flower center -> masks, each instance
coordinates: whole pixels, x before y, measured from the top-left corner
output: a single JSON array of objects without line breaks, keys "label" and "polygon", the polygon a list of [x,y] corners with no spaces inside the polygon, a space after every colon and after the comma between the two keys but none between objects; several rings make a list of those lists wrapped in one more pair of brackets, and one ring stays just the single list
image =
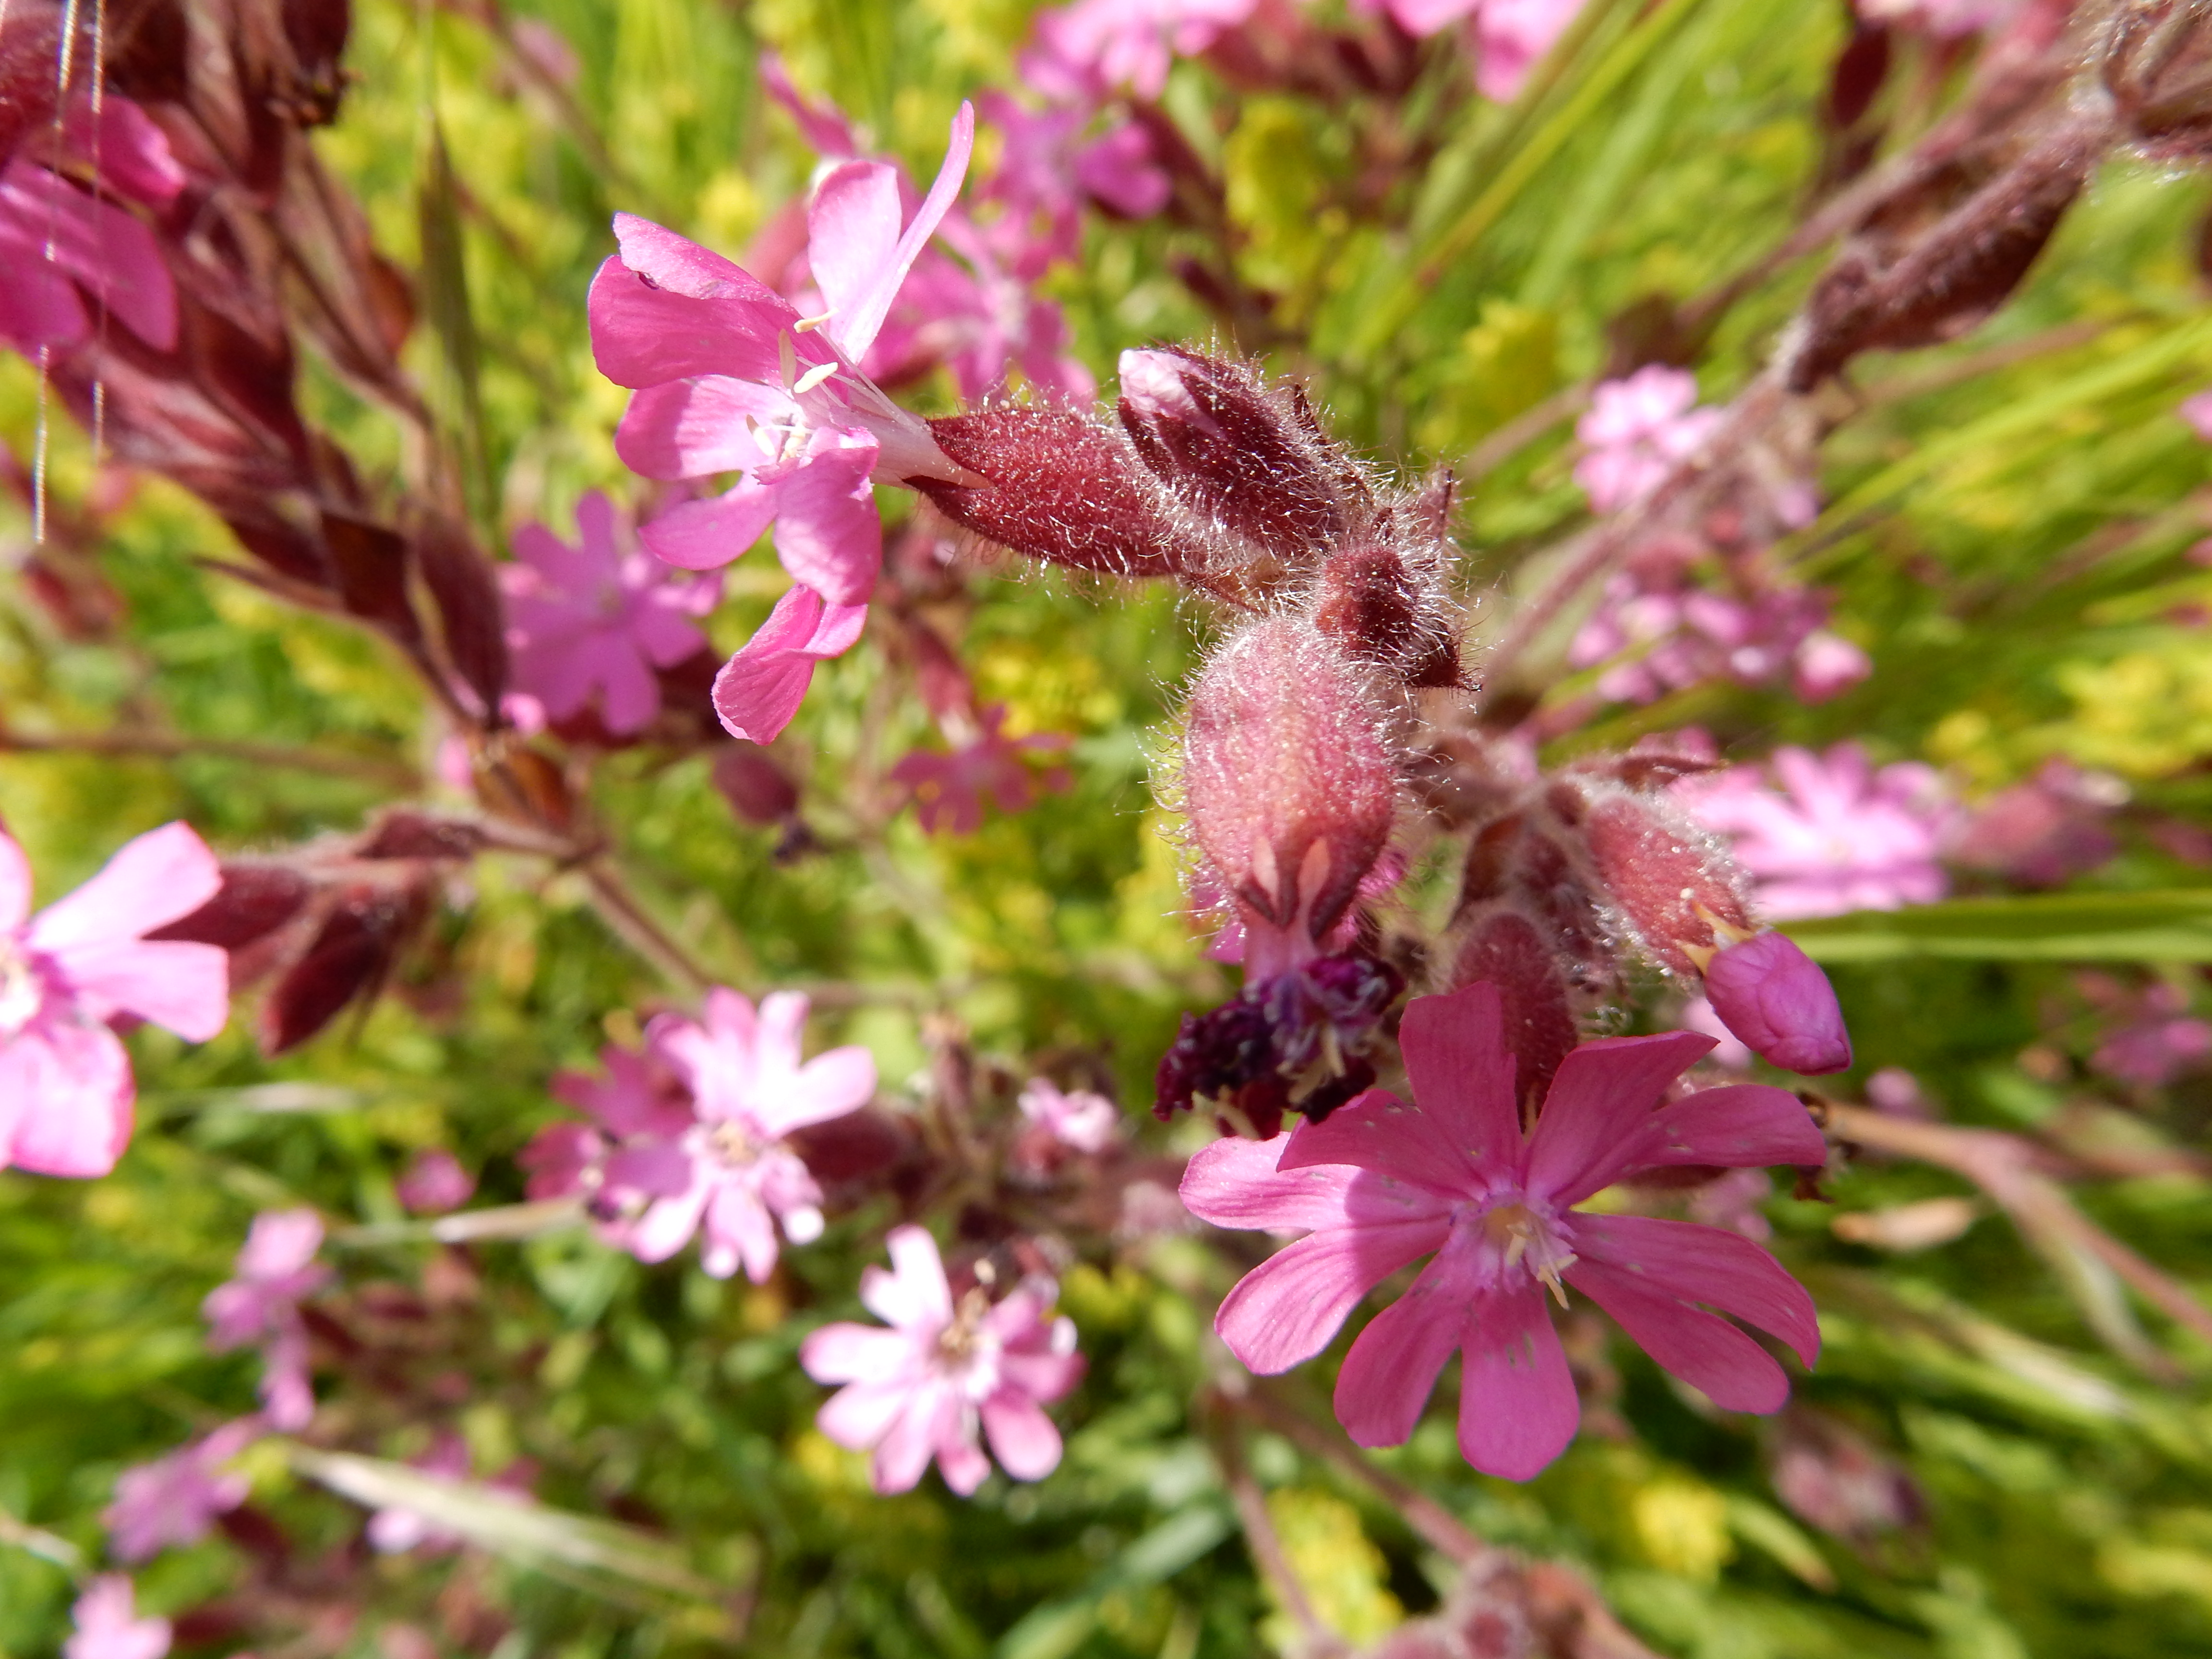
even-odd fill
[{"label": "flower center", "polygon": [[957,1304],[953,1319],[939,1333],[935,1342],[939,1358],[949,1370],[965,1370],[986,1356],[987,1339],[981,1326],[991,1304],[987,1293],[980,1285],[966,1291]]},{"label": "flower center", "polygon": [[736,1120],[726,1120],[710,1128],[706,1138],[709,1151],[724,1164],[735,1167],[747,1166],[756,1162],[769,1149],[770,1144],[756,1139],[744,1123]]},{"label": "flower center", "polygon": [[1561,1276],[1577,1259],[1547,1220],[1520,1200],[1510,1200],[1487,1209],[1480,1218],[1486,1242],[1497,1251],[1503,1272],[1522,1269],[1545,1285],[1564,1309],[1568,1304]]},{"label": "flower center", "polygon": [[15,939],[0,936],[0,1043],[16,1036],[37,1016],[46,998],[42,977],[27,950]]}]

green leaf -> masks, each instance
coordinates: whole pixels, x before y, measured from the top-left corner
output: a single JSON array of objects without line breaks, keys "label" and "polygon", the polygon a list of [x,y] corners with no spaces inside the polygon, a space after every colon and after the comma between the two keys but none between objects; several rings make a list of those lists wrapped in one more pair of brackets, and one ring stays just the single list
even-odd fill
[{"label": "green leaf", "polygon": [[1834,963],[1877,962],[1920,957],[1995,960],[2118,961],[2165,963],[2212,962],[2212,889],[2182,889],[2119,893],[2071,893],[1956,900],[1894,911],[1869,912],[1785,923],[1782,928],[1816,961]]}]

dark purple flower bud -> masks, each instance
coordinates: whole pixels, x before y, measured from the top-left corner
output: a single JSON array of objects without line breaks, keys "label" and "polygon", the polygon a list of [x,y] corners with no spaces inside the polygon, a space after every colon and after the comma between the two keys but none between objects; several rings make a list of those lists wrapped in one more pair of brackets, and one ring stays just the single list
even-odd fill
[{"label": "dark purple flower bud", "polygon": [[1398,550],[1384,544],[1358,544],[1330,556],[1322,566],[1313,599],[1314,624],[1357,658],[1401,674],[1407,685],[1426,689],[1463,686],[1456,632],[1439,595],[1418,580]]},{"label": "dark purple flower bud", "polygon": [[936,443],[958,465],[990,481],[988,487],[971,487],[922,477],[906,480],[951,520],[1018,553],[1085,570],[1134,577],[1170,575],[1188,562],[1167,503],[1125,437],[1085,414],[1030,405],[997,409],[930,422]]},{"label": "dark purple flower bud", "polygon": [[1364,1054],[1405,982],[1389,964],[1352,954],[1312,959],[1298,969],[1249,984],[1238,997],[1202,1015],[1185,1015],[1177,1039],[1164,1057],[1157,1072],[1155,1114],[1164,1120],[1186,1106],[1211,1110],[1223,1132],[1264,1140],[1275,1134],[1287,1109],[1317,1121],[1374,1084],[1376,1070]]},{"label": "dark purple flower bud", "polygon": [[1124,351],[1120,359],[1120,417],[1146,465],[1191,508],[1222,528],[1285,556],[1311,551],[1346,531],[1348,519],[1338,498],[1339,468],[1295,394],[1272,392],[1248,368],[1180,349]]},{"label": "dark purple flower bud", "polygon": [[1832,988],[1821,969],[1785,934],[1771,931],[1716,952],[1705,967],[1705,990],[1717,1016],[1753,1051],[1776,1066],[1808,1076],[1847,1070],[1853,1061],[1851,1046]]},{"label": "dark purple flower bud", "polygon": [[1561,1062],[1579,1041],[1569,989],[1554,953],[1528,920],[1516,912],[1500,910],[1482,918],[1470,931],[1455,958],[1450,981],[1452,989],[1486,981],[1498,989],[1507,1048],[1516,1060],[1516,1100],[1532,1106],[1543,1099]]}]

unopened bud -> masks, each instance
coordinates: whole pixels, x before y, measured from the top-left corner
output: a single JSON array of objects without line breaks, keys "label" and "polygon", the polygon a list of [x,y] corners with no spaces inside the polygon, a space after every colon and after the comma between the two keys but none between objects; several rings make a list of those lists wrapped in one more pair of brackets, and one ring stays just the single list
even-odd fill
[{"label": "unopened bud", "polygon": [[1125,351],[1119,359],[1121,419],[1146,464],[1189,507],[1222,527],[1279,555],[1312,552],[1348,527],[1338,495],[1338,475],[1317,432],[1291,394],[1270,392],[1249,368],[1178,349]]},{"label": "unopened bud", "polygon": [[1031,406],[1001,408],[930,422],[937,443],[957,465],[991,481],[988,488],[974,488],[920,477],[906,480],[949,518],[1017,552],[1085,570],[1134,577],[1169,575],[1191,562],[1163,495],[1126,437],[1089,416],[1064,410]]},{"label": "unopened bud", "polygon": [[1410,686],[1442,688],[1462,685],[1455,633],[1439,598],[1415,578],[1399,550],[1386,544],[1360,544],[1330,556],[1323,564],[1315,589],[1314,624],[1357,658],[1397,672]]},{"label": "unopened bud", "polygon": [[1679,973],[1696,971],[1713,951],[1734,939],[1747,937],[1753,931],[1728,867],[1686,822],[1647,799],[1618,794],[1594,805],[1581,831],[1596,872],[1641,944],[1663,964]]},{"label": "unopened bud", "polygon": [[1301,618],[1274,617],[1255,623],[1236,635],[1200,675],[1188,709],[1183,778],[1185,807],[1200,846],[1246,925],[1248,977],[1261,978],[1308,959],[1345,913],[1389,839],[1395,811],[1395,777],[1358,671],[1334,643]]},{"label": "unopened bud", "polygon": [[1542,1101],[1562,1060],[1577,1046],[1577,1036],[1568,988],[1554,954],[1528,920],[1515,912],[1498,910],[1480,920],[1467,937],[1455,961],[1449,986],[1454,989],[1486,981],[1499,990],[1506,1046],[1516,1060],[1516,1099],[1525,1103]]},{"label": "unopened bud", "polygon": [[1705,969],[1705,995],[1719,1019],[1753,1051],[1776,1066],[1808,1076],[1845,1071],[1852,1063],[1852,1048],[1833,990],[1823,971],[1786,934],[1771,931],[1716,952]]}]

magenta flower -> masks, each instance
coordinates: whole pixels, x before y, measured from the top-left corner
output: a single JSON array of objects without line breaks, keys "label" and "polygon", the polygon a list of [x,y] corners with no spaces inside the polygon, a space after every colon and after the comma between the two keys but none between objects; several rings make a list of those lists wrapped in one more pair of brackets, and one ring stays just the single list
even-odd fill
[{"label": "magenta flower", "polygon": [[101,1516],[116,1556],[130,1563],[147,1559],[167,1547],[191,1545],[205,1536],[217,1516],[244,1504],[250,1487],[245,1477],[223,1468],[263,1433],[264,1425],[258,1416],[235,1420],[155,1462],[127,1469],[117,1479],[114,1500]]},{"label": "magenta flower", "polygon": [[594,489],[581,499],[576,513],[580,546],[570,546],[539,524],[516,532],[511,544],[520,562],[501,568],[517,690],[538,699],[548,718],[562,720],[581,711],[596,692],[603,722],[611,732],[627,735],[649,724],[661,706],[654,668],[672,666],[706,647],[707,637],[687,618],[708,613],[719,599],[720,580],[671,582],[666,567],[631,548],[628,527],[605,495]]},{"label": "magenta flower", "polygon": [[802,994],[776,993],[764,998],[757,1012],[745,998],[719,987],[707,996],[702,1023],[665,1017],[654,1022],[653,1042],[690,1086],[694,1121],[672,1138],[641,1135],[610,1156],[605,1167],[609,1185],[647,1195],[648,1205],[623,1231],[628,1249],[647,1263],[666,1260],[703,1228],[702,1266],[712,1277],[728,1278],[741,1263],[752,1282],[764,1282],[777,1259],[776,1225],[794,1245],[813,1241],[823,1231],[822,1193],[805,1164],[782,1139],[793,1131],[844,1115],[866,1103],[876,1088],[875,1067],[867,1050],[856,1045],[833,1049],[802,1064],[800,1040],[809,1005]]},{"label": "magenta flower", "polygon": [[1476,55],[1475,85],[1483,96],[1502,102],[1516,97],[1528,76],[1581,9],[1582,0],[1389,0],[1378,8],[1370,2],[1367,9],[1385,9],[1407,33],[1423,38],[1472,18],[1469,33]]},{"label": "magenta flower", "polygon": [[1936,858],[1949,815],[1940,778],[1923,764],[1899,763],[1873,769],[1860,745],[1849,742],[1832,747],[1824,757],[1795,746],[1777,750],[1771,763],[1784,793],[1768,789],[1757,769],[1741,767],[1679,782],[1674,792],[1701,824],[1731,836],[1735,858],[1755,878],[1758,903],[1769,917],[1784,921],[1932,902],[1944,896],[1948,881]]},{"label": "magenta flower", "polygon": [[307,1334],[297,1304],[329,1279],[329,1270],[313,1261],[323,1238],[322,1223],[312,1209],[303,1208],[258,1214],[237,1259],[234,1277],[208,1293],[202,1310],[210,1322],[209,1347],[218,1352],[258,1342],[264,1352],[264,1370],[260,1390],[270,1426],[289,1431],[304,1427],[313,1415],[313,1396],[308,1375]]},{"label": "magenta flower", "polygon": [[173,1639],[170,1621],[160,1618],[139,1619],[136,1614],[134,1587],[129,1577],[120,1574],[105,1574],[94,1577],[73,1607],[75,1632],[63,1645],[63,1659],[161,1659],[168,1651]]},{"label": "magenta flower", "polygon": [[[88,293],[99,314],[110,315],[148,343],[166,351],[176,344],[178,311],[173,282],[152,232],[133,215],[77,187],[60,173],[19,156],[0,171],[0,338],[33,357],[43,348],[66,348],[92,337],[95,313],[84,301]],[[88,97],[75,100],[67,110],[61,132],[64,158],[91,166],[105,185],[126,198],[166,208],[186,182],[160,129],[131,100],[109,94],[95,120]]]},{"label": "magenta flower", "polygon": [[1040,1407],[1068,1393],[1084,1371],[1072,1321],[1048,1316],[1054,1292],[1049,1281],[1026,1282],[994,1306],[979,1286],[954,1303],[936,1243],[926,1231],[911,1225],[892,1229],[886,1239],[893,1271],[870,1267],[861,1277],[860,1298],[890,1329],[841,1322],[810,1334],[799,1348],[800,1364],[817,1382],[845,1384],[817,1414],[817,1425],[829,1438],[853,1450],[872,1449],[872,1480],[878,1493],[902,1492],[916,1485],[933,1455],[947,1486],[963,1496],[974,1492],[990,1468],[978,1442],[979,1425],[1000,1465],[1016,1480],[1039,1480],[1058,1465],[1062,1449],[1059,1432]]},{"label": "magenta flower", "polygon": [[1521,1127],[1498,988],[1486,982],[1410,1003],[1400,1034],[1414,1104],[1378,1090],[1270,1142],[1220,1139],[1193,1158],[1182,1188],[1187,1207],[1218,1226],[1304,1233],[1238,1283],[1221,1305],[1215,1328],[1255,1373],[1279,1373],[1320,1353],[1366,1292],[1417,1259],[1435,1253],[1409,1291],[1374,1319],[1352,1345],[1338,1376],[1335,1411],[1355,1441],[1368,1447],[1401,1443],[1413,1432],[1437,1376],[1455,1349],[1464,1360],[1459,1444],[1476,1469],[1516,1480],[1530,1478],[1559,1455],[1576,1432],[1579,1404],[1545,1300],[1587,1294],[1664,1367],[1728,1409],[1771,1413],[1787,1399],[1788,1379],[1765,1350],[1701,1303],[1771,1331],[1811,1364],[1820,1343],[1812,1300],[1765,1250],[1737,1235],[1683,1222],[1573,1209],[1611,1184],[1663,1166],[1820,1164],[1824,1140],[1795,1097],[1777,1088],[1737,1084],[1666,1100],[1672,1080],[1713,1043],[1686,1031],[1586,1042],[1561,1063],[1533,1130]]},{"label": "magenta flower", "polygon": [[[925,832],[969,835],[981,828],[986,795],[1006,814],[1024,812],[1035,803],[1039,781],[1022,759],[1025,752],[1060,752],[1071,742],[1065,734],[1038,733],[1010,739],[1001,733],[1007,710],[1001,703],[981,712],[981,730],[974,740],[947,754],[916,749],[892,766],[888,777],[907,791]],[[1054,767],[1043,775],[1042,787],[1051,793],[1066,789],[1070,780],[1065,769]]]},{"label": "magenta flower", "polygon": [[1017,1104],[1024,1116],[1061,1143],[1080,1152],[1095,1153],[1103,1151],[1116,1137],[1121,1116],[1110,1102],[1089,1090],[1066,1093],[1045,1079],[1032,1079],[1018,1097]]},{"label": "magenta flower", "polygon": [[1676,465],[1704,447],[1723,416],[1718,409],[1695,409],[1698,389],[1694,376],[1686,371],[1654,363],[1620,380],[1600,383],[1576,431],[1586,451],[1573,469],[1595,511],[1609,514],[1649,496]]},{"label": "magenta flower", "polygon": [[31,918],[31,872],[20,847],[0,829],[0,1164],[56,1176],[98,1176],[112,1170],[133,1130],[135,1084],[128,1054],[108,1023],[125,1015],[159,1024],[195,1042],[215,1037],[228,1019],[228,957],[217,945],[149,940],[145,936],[198,909],[222,884],[217,860],[188,825],[175,822],[130,841],[90,882]]},{"label": "magenta flower", "polygon": [[713,688],[713,702],[724,727],[737,738],[763,744],[771,743],[791,721],[809,688],[816,664],[848,651],[862,632],[868,611],[865,604],[832,605],[805,585],[795,585],[780,599],[761,629],[719,672]]},{"label": "magenta flower", "polygon": [[1164,91],[1174,57],[1200,53],[1223,33],[1245,22],[1257,9],[1258,0],[1077,0],[1073,3],[1039,14],[1033,25],[1033,46],[1023,55],[1020,66],[1024,81],[1054,95],[1099,94],[1124,87],[1143,99],[1156,99]]}]

